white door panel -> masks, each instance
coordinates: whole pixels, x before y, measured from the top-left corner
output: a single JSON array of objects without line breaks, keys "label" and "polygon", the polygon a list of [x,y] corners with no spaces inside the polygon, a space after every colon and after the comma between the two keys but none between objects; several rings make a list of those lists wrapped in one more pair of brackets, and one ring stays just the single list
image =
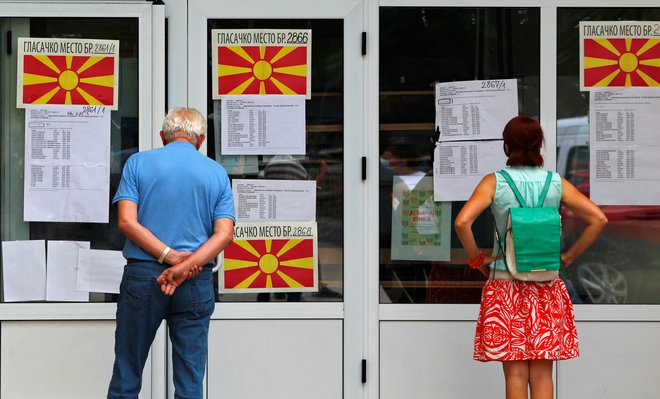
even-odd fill
[{"label": "white door panel", "polygon": [[[319,273],[320,289],[318,293],[304,293],[300,296],[265,294],[222,294],[213,318],[209,348],[211,356],[207,377],[208,397],[264,397],[265,393],[276,396],[285,382],[291,380],[291,368],[305,376],[297,383],[301,385],[289,388],[290,397],[357,398],[364,394],[361,379],[361,359],[365,358],[363,318],[365,252],[363,248],[365,229],[364,198],[365,183],[362,179],[361,159],[365,154],[364,111],[364,61],[361,40],[364,22],[363,1],[345,0],[329,2],[313,2],[302,0],[272,2],[267,0],[227,1],[189,0],[188,5],[188,48],[169,48],[170,54],[188,54],[186,102],[209,116],[209,138],[203,151],[222,164],[220,138],[220,100],[210,100],[210,82],[215,72],[210,63],[210,30],[215,29],[312,29],[312,98],[306,101],[306,129],[307,151],[302,161],[314,178],[314,161],[323,160],[329,165],[327,175],[317,180],[317,221],[319,228]],[[249,343],[261,334],[282,344],[282,348],[255,340],[256,360],[237,358],[241,350],[254,351]],[[299,343],[310,356],[297,361],[288,349],[296,351],[295,332],[303,334]],[[267,384],[260,386],[253,369],[265,373]],[[230,170],[230,178],[265,178],[260,174],[235,175]],[[312,396],[304,396],[305,387],[318,387]],[[260,172],[268,160],[268,156],[258,159]],[[323,334],[316,347],[308,338]],[[232,346],[239,337],[241,342],[240,348]],[[183,101],[183,96],[179,91],[176,103]],[[299,299],[305,303],[290,303]]]},{"label": "white door panel", "polygon": [[208,378],[208,398],[270,398],[277,399],[300,398],[333,399],[342,398],[342,320],[214,320],[211,325],[210,334]]},{"label": "white door panel", "polygon": [[[66,321],[7,321],[2,323],[1,348],[0,397],[10,399],[15,398],[84,399],[105,397],[112,372],[114,356],[114,337],[115,323],[111,321]],[[151,355],[147,360],[143,377],[143,387],[140,399],[151,397]]]}]

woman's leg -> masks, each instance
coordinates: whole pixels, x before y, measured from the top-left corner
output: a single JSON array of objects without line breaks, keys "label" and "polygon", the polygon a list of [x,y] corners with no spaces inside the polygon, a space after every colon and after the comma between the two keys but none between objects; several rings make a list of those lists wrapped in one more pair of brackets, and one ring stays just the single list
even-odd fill
[{"label": "woman's leg", "polygon": [[505,377],[506,395],[506,399],[528,399],[528,389],[530,374],[530,361],[503,361],[503,368]]},{"label": "woman's leg", "polygon": [[531,360],[529,363],[529,379],[531,395],[531,399],[553,399],[553,377],[552,373],[553,367],[553,361],[549,360]]}]

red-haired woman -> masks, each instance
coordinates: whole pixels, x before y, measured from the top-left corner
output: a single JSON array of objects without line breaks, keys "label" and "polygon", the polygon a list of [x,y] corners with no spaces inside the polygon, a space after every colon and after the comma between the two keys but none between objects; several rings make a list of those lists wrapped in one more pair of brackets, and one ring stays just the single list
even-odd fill
[{"label": "red-haired woman", "polygon": [[[509,186],[498,172],[484,177],[455,219],[455,228],[459,238],[468,255],[468,264],[489,278],[483,289],[474,347],[474,359],[481,361],[501,361],[503,365],[507,399],[527,398],[530,391],[532,399],[553,399],[552,361],[578,357],[579,351],[572,304],[563,281],[559,278],[541,282],[522,281],[513,279],[496,249],[487,257],[478,249],[471,228],[474,220],[489,206],[495,218],[497,231],[505,231],[509,208],[520,206]],[[542,169],[543,159],[540,152],[544,139],[540,124],[528,116],[518,116],[508,122],[503,133],[504,151],[508,158],[506,170],[529,206],[535,206],[547,176],[547,171]],[[560,257],[566,268],[594,242],[607,223],[607,219],[599,207],[558,174],[554,173],[545,201],[546,206],[558,206],[562,203],[586,222],[587,226],[577,240]]]}]

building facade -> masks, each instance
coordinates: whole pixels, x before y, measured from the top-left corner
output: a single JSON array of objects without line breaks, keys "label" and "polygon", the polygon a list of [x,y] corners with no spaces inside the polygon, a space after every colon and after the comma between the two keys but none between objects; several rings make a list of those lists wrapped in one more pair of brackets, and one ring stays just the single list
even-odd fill
[{"label": "building facade", "polygon": [[[436,117],[434,84],[445,82],[515,80],[519,113],[537,118],[545,129],[545,166],[559,172],[586,193],[589,189],[589,92],[581,89],[580,21],[644,21],[660,27],[660,6],[651,0],[634,0],[624,5],[610,0],[547,1],[359,0],[310,1],[306,0],[166,0],[162,2],[94,0],[0,1],[0,154],[1,241],[88,242],[92,250],[121,250],[124,241],[116,226],[116,210],[110,203],[128,155],[160,146],[158,133],[166,110],[176,106],[196,107],[209,117],[209,135],[202,151],[225,166],[232,179],[264,179],[271,155],[222,155],[222,103],[214,98],[212,80],[223,74],[214,63],[212,30],[307,30],[311,31],[310,96],[305,102],[305,154],[292,156],[316,183],[316,221],[318,228],[318,285],[314,292],[219,293],[211,325],[206,390],[207,398],[502,398],[504,389],[500,365],[472,362],[472,343],[483,278],[465,265],[465,255],[450,225],[463,202],[451,201],[427,214],[446,217],[423,227],[444,238],[440,255],[410,254],[400,248],[402,204],[415,192],[427,191],[421,202],[433,208],[424,180],[432,177]],[[20,56],[19,37],[119,41],[116,109],[111,110],[108,223],[25,221],[26,111],[18,102]],[[611,223],[601,238],[565,275],[574,301],[582,354],[580,358],[555,364],[556,398],[654,398],[660,391],[660,350],[653,344],[660,335],[660,207],[630,203],[603,207]],[[115,293],[92,292],[84,301],[12,300],[7,289],[10,272],[4,271],[0,309],[0,398],[104,398],[113,360]],[[163,325],[156,338],[145,371],[141,398],[173,398],[167,334]],[[492,247],[492,221],[485,216],[474,225],[480,247]],[[569,242],[580,223],[563,213],[564,239]],[[3,245],[3,263],[9,254]]]}]

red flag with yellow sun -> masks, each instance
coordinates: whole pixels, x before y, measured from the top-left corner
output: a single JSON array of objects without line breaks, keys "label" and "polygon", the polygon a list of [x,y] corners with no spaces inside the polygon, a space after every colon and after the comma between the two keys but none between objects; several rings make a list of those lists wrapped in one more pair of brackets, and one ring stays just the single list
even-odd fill
[{"label": "red flag with yellow sun", "polygon": [[311,30],[294,31],[274,30],[213,30],[213,98],[218,99],[225,95],[303,95],[311,99]]},{"label": "red flag with yellow sun", "polygon": [[618,22],[604,22],[580,23],[581,34],[591,33],[592,37],[581,37],[581,90],[588,90],[593,87],[660,87],[660,39],[649,37],[638,37],[637,34],[644,33],[646,24],[642,22]]},{"label": "red flag with yellow sun", "polygon": [[235,292],[294,292],[317,291],[318,283],[318,272],[316,223],[312,222],[280,223],[238,223],[235,227],[234,241],[224,250],[224,257],[219,280],[220,292],[226,293]]},{"label": "red flag with yellow sun", "polygon": [[71,39],[63,39],[19,38],[18,92],[17,104],[20,108],[30,104],[83,105],[96,105],[109,106],[112,110],[117,110],[118,88],[118,41]]}]

